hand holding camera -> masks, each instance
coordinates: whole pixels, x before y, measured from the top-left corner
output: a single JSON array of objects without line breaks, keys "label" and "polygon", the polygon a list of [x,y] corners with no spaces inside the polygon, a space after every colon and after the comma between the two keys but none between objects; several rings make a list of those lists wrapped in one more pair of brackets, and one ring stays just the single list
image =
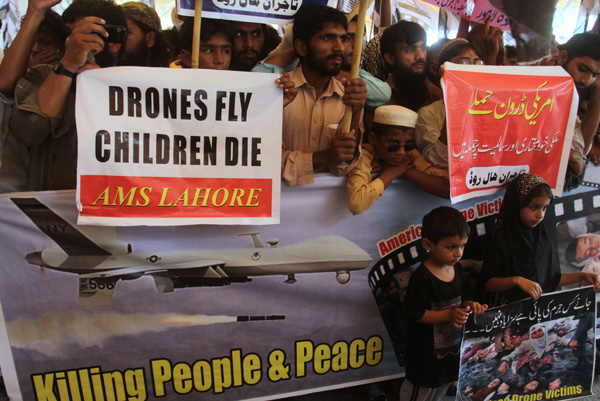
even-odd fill
[{"label": "hand holding camera", "polygon": [[65,54],[61,61],[64,68],[72,72],[78,73],[91,68],[100,68],[94,61],[94,56],[102,51],[108,43],[125,43],[127,36],[127,28],[110,25],[105,25],[105,21],[101,18],[95,17],[86,17],[71,26],[72,30],[67,40],[65,48]]}]

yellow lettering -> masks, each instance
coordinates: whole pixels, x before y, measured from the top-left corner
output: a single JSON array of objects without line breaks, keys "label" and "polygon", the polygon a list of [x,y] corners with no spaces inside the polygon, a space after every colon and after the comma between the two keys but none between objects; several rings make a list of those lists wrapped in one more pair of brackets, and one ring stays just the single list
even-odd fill
[{"label": "yellow lettering", "polygon": [[54,373],[50,373],[43,376],[41,375],[33,375],[33,383],[35,388],[36,394],[36,399],[42,401],[58,401],[54,393],[53,394],[54,380]]},{"label": "yellow lettering", "polygon": [[[212,189],[210,188],[196,188],[195,194],[193,199],[192,206],[197,206],[198,200],[202,198],[202,202],[201,206],[206,207],[208,202],[208,198],[210,193]],[[201,196],[200,194],[204,189],[205,194]]]},{"label": "yellow lettering", "polygon": [[123,193],[123,187],[117,187],[115,197],[113,201],[112,206],[116,206],[117,204],[117,199],[119,200],[118,205],[122,207],[125,201],[125,198],[127,198],[127,202],[126,206],[132,206],[133,204],[133,200],[137,191],[137,187],[132,187],[129,192],[125,196]]},{"label": "yellow lettering", "polygon": [[383,344],[383,340],[378,336],[374,336],[367,339],[366,358],[366,363],[370,366],[374,366],[378,364],[382,359]]},{"label": "yellow lettering", "polygon": [[[233,372],[241,372],[241,350],[236,349],[231,351],[232,363],[232,368]],[[233,383],[234,387],[240,386],[243,384],[241,375],[236,374],[234,375],[233,376]]]},{"label": "yellow lettering", "polygon": [[242,189],[236,188],[233,190],[233,194],[229,206],[232,207],[236,206],[236,205],[233,204],[237,202],[237,206],[242,206],[243,206],[242,200],[241,198],[245,195],[245,191]]},{"label": "yellow lettering", "polygon": [[212,380],[210,364],[206,361],[198,361],[193,365],[194,385],[195,389],[200,392],[206,391],[210,389],[212,385]]},{"label": "yellow lettering", "polygon": [[182,202],[183,204],[182,206],[186,207],[189,206],[188,203],[188,188],[185,189],[185,190],[175,202],[173,206],[176,207],[179,202]]},{"label": "yellow lettering", "polygon": [[260,381],[261,377],[261,360],[259,356],[255,354],[251,354],[246,356],[243,360],[243,373],[244,379],[246,384],[252,385],[256,384]]},{"label": "yellow lettering", "polygon": [[145,202],[143,204],[138,201],[136,202],[136,206],[144,207],[148,206],[150,202],[149,195],[152,191],[152,188],[148,187],[143,187],[140,191],[140,195]]},{"label": "yellow lettering", "polygon": [[172,205],[172,203],[165,204],[166,197],[169,190],[169,188],[163,188],[162,196],[158,205],[160,207],[168,207]]},{"label": "yellow lettering", "polygon": [[[227,201],[229,197],[229,191],[225,188],[218,188],[214,193],[212,197],[212,202],[214,206],[218,207],[222,207]],[[222,201],[219,205],[218,201],[218,198],[219,194],[222,190],[224,193]]]},{"label": "yellow lettering", "polygon": [[213,374],[214,386],[214,392],[217,394],[221,393],[232,385],[232,380],[231,361],[227,358],[212,359]]},{"label": "yellow lettering", "polygon": [[106,401],[111,401],[122,400],[126,399],[124,385],[123,377],[122,373],[118,371],[103,373],[103,380],[106,391]]},{"label": "yellow lettering", "polygon": [[346,370],[348,369],[348,346],[346,342],[342,341],[335,343],[332,348],[333,359],[332,360],[332,370],[335,372]]},{"label": "yellow lettering", "polygon": [[[245,206],[248,207],[256,207],[260,205],[260,203],[257,198],[259,198],[258,197],[262,191],[262,189],[258,188],[251,188],[250,191],[247,202]],[[252,203],[253,200],[257,201],[255,202],[257,203]]]},{"label": "yellow lettering", "polygon": [[192,391],[193,387],[191,378],[192,378],[190,366],[185,363],[177,363],[173,368],[173,387],[176,393],[181,394],[186,394]]},{"label": "yellow lettering", "polygon": [[312,360],[313,350],[313,345],[310,341],[306,340],[304,341],[300,341],[296,343],[296,377],[302,377],[306,376],[306,364]]},{"label": "yellow lettering", "polygon": [[107,206],[109,205],[108,201],[109,193],[109,187],[106,187],[106,188],[92,204],[93,205],[95,206],[96,205],[98,201],[103,200],[103,206]]},{"label": "yellow lettering", "polygon": [[324,374],[328,372],[330,368],[331,364],[330,365],[331,351],[328,344],[321,344],[316,347],[315,352],[315,356],[314,369],[315,373],[320,374]]},{"label": "yellow lettering", "polygon": [[146,386],[144,378],[144,369],[140,368],[133,370],[125,370],[125,381],[127,389],[127,392],[129,396],[128,401],[146,401],[147,399]]},{"label": "yellow lettering", "polygon": [[351,368],[356,369],[361,367],[364,363],[364,359],[365,359],[364,355],[359,355],[364,351],[365,345],[364,340],[360,339],[354,339],[350,344],[349,363]]},{"label": "yellow lettering", "polygon": [[166,395],[165,388],[165,383],[171,381],[172,378],[171,365],[169,361],[165,359],[160,360],[155,360],[151,361],[152,375],[154,388],[154,392],[157,397],[161,397]]}]

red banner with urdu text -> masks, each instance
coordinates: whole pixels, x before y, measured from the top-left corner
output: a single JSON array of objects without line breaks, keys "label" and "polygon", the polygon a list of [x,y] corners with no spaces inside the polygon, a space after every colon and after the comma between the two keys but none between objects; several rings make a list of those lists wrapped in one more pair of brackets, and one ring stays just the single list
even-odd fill
[{"label": "red banner with urdu text", "polygon": [[556,196],[561,194],[576,117],[577,97],[572,78],[560,67],[470,66],[447,63],[443,78],[444,97],[446,112],[448,154],[452,203],[500,191],[505,183],[520,173],[527,172],[542,176],[552,188]]}]

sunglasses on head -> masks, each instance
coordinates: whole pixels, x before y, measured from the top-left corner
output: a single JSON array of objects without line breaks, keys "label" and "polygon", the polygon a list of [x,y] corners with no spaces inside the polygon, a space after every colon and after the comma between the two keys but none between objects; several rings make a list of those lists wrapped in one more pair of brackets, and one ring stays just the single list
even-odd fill
[{"label": "sunglasses on head", "polygon": [[393,153],[397,152],[400,148],[404,148],[405,151],[408,152],[417,148],[416,143],[411,141],[407,141],[403,143],[395,143],[386,147],[386,150],[391,153]]}]

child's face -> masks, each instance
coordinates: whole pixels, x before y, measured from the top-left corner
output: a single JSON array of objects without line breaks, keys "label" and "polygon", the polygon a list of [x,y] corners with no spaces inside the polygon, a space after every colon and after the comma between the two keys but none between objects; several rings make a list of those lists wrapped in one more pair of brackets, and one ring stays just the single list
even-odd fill
[{"label": "child's face", "polygon": [[538,197],[532,198],[529,204],[521,209],[520,213],[520,217],[521,221],[526,227],[533,228],[537,226],[543,219],[547,208],[550,203],[550,199],[545,196]]},{"label": "child's face", "polygon": [[414,141],[414,129],[410,128],[394,126],[387,126],[385,134],[378,137],[373,133],[371,133],[370,142],[374,146],[377,153],[386,165],[391,166],[399,166],[405,159],[409,151],[416,148],[416,145]]},{"label": "child's face", "polygon": [[199,68],[221,70],[228,70],[230,65],[231,60],[232,46],[225,34],[217,33],[211,37],[208,41],[201,41],[199,56]]},{"label": "child's face", "polygon": [[498,391],[500,393],[504,393],[508,391],[510,387],[507,383],[504,382],[499,386]]},{"label": "child's face", "polygon": [[433,262],[440,266],[452,266],[460,260],[463,254],[465,245],[466,245],[468,238],[457,235],[456,236],[443,238],[439,240],[437,244],[433,244],[433,242],[428,240],[424,242],[424,246],[430,253],[429,258],[433,259]]},{"label": "child's face", "polygon": [[539,382],[535,380],[534,380],[530,382],[526,384],[526,385],[524,388],[525,392],[532,392],[536,390],[539,385]]}]

